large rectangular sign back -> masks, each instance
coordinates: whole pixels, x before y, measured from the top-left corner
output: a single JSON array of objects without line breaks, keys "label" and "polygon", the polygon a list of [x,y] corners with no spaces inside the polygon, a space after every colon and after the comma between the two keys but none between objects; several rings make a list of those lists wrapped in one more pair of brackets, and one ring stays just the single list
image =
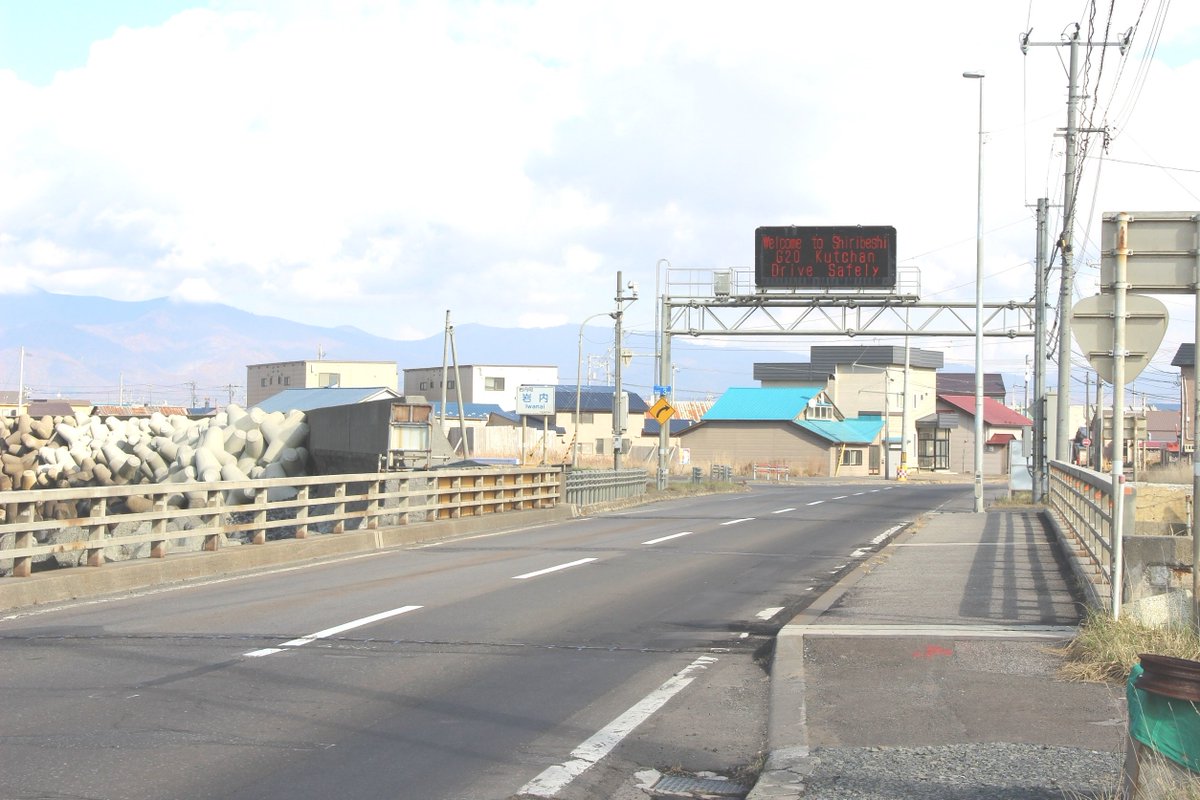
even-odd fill
[{"label": "large rectangular sign back", "polygon": [[855,288],[881,288],[894,289],[897,275],[896,230],[893,226],[827,226],[815,227],[781,226],[756,228],[755,237],[755,279],[757,288],[828,289]]}]

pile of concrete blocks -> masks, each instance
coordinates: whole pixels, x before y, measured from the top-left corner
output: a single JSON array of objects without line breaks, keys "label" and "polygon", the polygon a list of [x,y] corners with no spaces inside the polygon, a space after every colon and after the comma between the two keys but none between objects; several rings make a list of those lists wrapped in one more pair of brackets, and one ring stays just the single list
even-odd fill
[{"label": "pile of concrete blocks", "polygon": [[[232,405],[214,416],[198,420],[158,413],[146,418],[120,419],[81,415],[32,418],[27,415],[0,420],[0,491],[139,484],[179,484],[179,491],[168,495],[168,505],[181,508],[204,503],[204,495],[187,489],[189,483],[303,476],[308,472],[307,442],[308,426],[301,411],[267,413]],[[67,519],[78,515],[77,508],[41,508],[41,518]],[[234,504],[250,502],[254,493],[240,489],[227,492],[225,502]],[[131,511],[147,510],[152,502],[147,496],[133,496],[126,501]],[[268,491],[271,500],[294,497],[294,490],[282,487]],[[5,505],[0,494],[0,523],[5,519]]]}]

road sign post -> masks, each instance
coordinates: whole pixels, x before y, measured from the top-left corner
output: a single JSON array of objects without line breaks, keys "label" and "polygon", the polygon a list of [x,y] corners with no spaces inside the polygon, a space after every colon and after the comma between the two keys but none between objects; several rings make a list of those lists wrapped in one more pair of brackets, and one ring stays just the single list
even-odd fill
[{"label": "road sign post", "polygon": [[[1135,291],[1177,294],[1193,294],[1195,299],[1194,353],[1200,353],[1200,212],[1164,212],[1104,213],[1102,224],[1102,250],[1101,273],[1102,292],[1115,291],[1119,283]],[[1192,529],[1193,623],[1200,632],[1200,537],[1197,532],[1197,515],[1193,512]],[[1192,426],[1193,446],[1193,497],[1200,497],[1200,396],[1193,390]],[[1196,362],[1194,355],[1194,376],[1198,372]],[[1118,276],[1119,269],[1126,271]]]}]

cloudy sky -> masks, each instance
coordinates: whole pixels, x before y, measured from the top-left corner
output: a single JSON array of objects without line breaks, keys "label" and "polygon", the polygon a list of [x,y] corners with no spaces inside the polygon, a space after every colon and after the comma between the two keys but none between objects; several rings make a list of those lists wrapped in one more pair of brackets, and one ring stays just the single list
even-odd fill
[{"label": "cloudy sky", "polygon": [[[1089,51],[1083,125],[1110,129],[1107,153],[1093,134],[1079,197],[1077,297],[1096,292],[1100,215],[1117,210],[1200,210],[1197,91],[1200,81],[1200,4],[1163,0],[993,2],[861,0],[838,2],[368,2],[304,0],[0,1],[0,286],[0,294],[39,289],[133,300],[164,296],[225,303],[259,313],[408,339],[438,333],[449,308],[456,322],[527,328],[578,322],[612,306],[616,270],[652,296],[660,258],[676,269],[751,266],[753,230],[762,225],[895,225],[901,266],[919,268],[923,300],[974,299],[978,82],[962,78],[963,70],[985,71],[985,278],[988,300],[1029,299],[1033,286],[1034,204],[1042,195],[1061,205],[1067,48],[1018,48],[1018,35],[1032,27],[1034,42],[1058,42],[1075,22],[1096,42],[1136,29],[1126,57],[1114,47]],[[1192,300],[1167,297],[1173,320],[1163,354],[1191,339]],[[1030,348],[990,345],[995,367],[1019,371]],[[628,327],[651,331],[654,303],[641,301],[629,309]],[[945,343],[948,362],[970,362],[973,344]]]}]

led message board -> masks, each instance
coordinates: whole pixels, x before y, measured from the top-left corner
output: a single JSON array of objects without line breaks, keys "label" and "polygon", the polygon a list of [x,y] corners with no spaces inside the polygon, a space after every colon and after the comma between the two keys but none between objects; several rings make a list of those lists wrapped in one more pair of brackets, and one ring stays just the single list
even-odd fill
[{"label": "led message board", "polygon": [[757,228],[755,234],[755,279],[757,288],[826,289],[879,288],[894,289],[896,282],[896,229],[891,226],[826,226],[816,227],[779,226]]}]

